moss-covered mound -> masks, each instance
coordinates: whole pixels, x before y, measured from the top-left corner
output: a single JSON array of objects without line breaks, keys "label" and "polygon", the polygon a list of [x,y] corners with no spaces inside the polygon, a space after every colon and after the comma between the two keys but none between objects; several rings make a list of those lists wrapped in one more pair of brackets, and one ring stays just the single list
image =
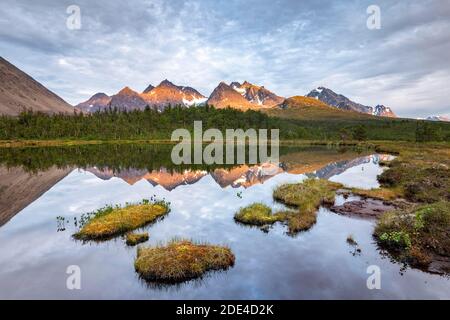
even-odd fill
[{"label": "moss-covered mound", "polygon": [[84,223],[80,230],[73,236],[77,239],[84,240],[102,240],[107,239],[124,234],[154,222],[166,215],[169,211],[169,205],[165,202],[157,202],[153,203],[145,200],[137,204],[128,204],[123,207],[117,206],[116,207],[108,206],[100,209],[95,212],[91,213],[89,218]]},{"label": "moss-covered mound", "polygon": [[333,205],[336,193],[334,192],[343,186],[341,184],[322,179],[308,179],[302,183],[296,184],[288,184],[280,186],[274,191],[273,195],[275,199],[289,206],[293,206],[297,208],[296,212],[289,211],[277,214],[283,214],[288,225],[289,233],[292,234],[310,229],[316,222],[316,212],[320,205]]},{"label": "moss-covered mound", "polygon": [[274,192],[273,195],[275,199],[284,203],[287,205],[298,207],[303,212],[316,211],[321,204],[330,205],[334,204],[335,195],[335,191],[342,187],[341,184],[322,179],[308,179],[303,182],[296,184],[287,184],[279,186]]},{"label": "moss-covered mound", "polygon": [[188,240],[172,240],[165,246],[160,246],[144,248],[138,246],[137,257],[134,264],[136,272],[144,279],[151,282],[162,283],[178,283],[200,277],[209,271],[225,270],[234,265],[235,257],[229,248],[221,246],[208,245],[204,244],[196,244]]},{"label": "moss-covered mound", "polygon": [[276,222],[280,222],[285,220],[285,216],[282,214],[272,214],[272,209],[264,204],[259,203],[255,203],[251,205],[243,208],[242,208],[235,214],[234,219],[239,222],[244,224],[256,226],[262,226],[274,224]]},{"label": "moss-covered mound", "polygon": [[234,219],[239,222],[247,225],[260,226],[272,225],[276,222],[282,222],[287,224],[289,234],[293,235],[299,232],[310,229],[316,222],[316,212],[321,204],[327,204],[331,205],[334,203],[335,193],[342,185],[325,180],[309,179],[302,183],[296,184],[288,184],[278,187],[274,192],[274,198],[286,204],[286,205],[295,207],[295,209],[272,213],[271,208],[263,204],[257,203],[241,209],[235,214]]},{"label": "moss-covered mound", "polygon": [[140,243],[142,243],[148,241],[149,237],[149,236],[147,232],[145,233],[128,233],[126,236],[126,244],[129,246],[134,246]]},{"label": "moss-covered mound", "polygon": [[[450,203],[446,201],[443,201],[432,204],[409,207],[409,210],[397,210],[390,212],[384,214],[378,223],[374,234],[380,246],[386,249],[398,260],[408,263],[413,266],[423,267],[427,267],[435,260],[450,261]],[[449,273],[450,269],[446,270],[444,269],[450,267],[450,263],[442,268],[444,273]]]}]

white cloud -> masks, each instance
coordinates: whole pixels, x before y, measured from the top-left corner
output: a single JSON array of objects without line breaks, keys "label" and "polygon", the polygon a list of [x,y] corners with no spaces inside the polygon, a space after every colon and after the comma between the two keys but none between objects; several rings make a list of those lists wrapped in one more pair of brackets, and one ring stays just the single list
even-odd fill
[{"label": "white cloud", "polygon": [[450,65],[446,56],[450,48],[450,10],[437,0],[420,3],[380,1],[383,22],[381,31],[367,31],[365,10],[369,2],[338,2],[296,1],[282,0],[276,3],[266,0],[245,3],[234,1],[223,3],[198,0],[182,1],[143,0],[132,3],[79,1],[82,18],[82,30],[70,31],[65,26],[66,13],[64,5],[52,0],[29,3],[20,0],[0,8],[0,50],[5,57],[71,103],[76,104],[98,91],[113,94],[127,85],[139,91],[166,78],[180,85],[191,85],[207,96],[220,81],[246,80],[263,85],[281,95],[288,96],[305,94],[318,85],[323,85],[366,104],[383,103],[404,116],[423,116],[444,111],[448,106],[444,91],[432,92],[447,84]]}]

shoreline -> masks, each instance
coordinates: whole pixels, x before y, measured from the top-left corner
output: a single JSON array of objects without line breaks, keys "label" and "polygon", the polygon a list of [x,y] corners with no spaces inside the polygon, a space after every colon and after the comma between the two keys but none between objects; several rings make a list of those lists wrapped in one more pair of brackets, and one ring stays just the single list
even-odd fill
[{"label": "shoreline", "polygon": [[[79,139],[75,140],[67,139],[45,140],[21,140],[15,139],[13,140],[0,140],[0,148],[34,147],[49,147],[87,145],[114,144],[171,144],[175,145],[179,143],[178,141],[173,141],[166,139],[154,139],[108,140],[83,140]],[[352,147],[381,148],[388,148],[391,146],[404,146],[410,148],[414,146],[429,146],[450,148],[450,142],[432,142],[420,143],[416,142],[399,140],[399,141],[376,140],[360,141],[306,140],[280,140],[280,146],[314,146],[314,145],[343,147],[347,146]],[[203,141],[203,144],[208,144],[211,142]],[[225,143],[226,139],[221,142]]]}]

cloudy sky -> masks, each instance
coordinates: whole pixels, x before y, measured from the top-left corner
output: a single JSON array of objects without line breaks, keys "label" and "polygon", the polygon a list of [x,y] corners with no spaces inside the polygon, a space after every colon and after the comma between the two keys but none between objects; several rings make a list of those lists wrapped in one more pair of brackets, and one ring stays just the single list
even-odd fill
[{"label": "cloudy sky", "polygon": [[[282,0],[187,0],[131,0],[127,1],[41,0],[2,0],[0,8],[0,55],[32,76],[72,104],[77,104],[97,92],[113,94],[126,85],[140,92],[150,83],[155,85],[167,78],[176,84],[192,86],[207,96],[220,81],[247,81],[262,85],[282,96],[304,95],[317,86],[324,86],[366,105],[384,104],[392,107],[400,116],[419,117],[437,114],[450,114],[450,0],[372,0],[368,1]],[[371,30],[367,26],[367,7],[374,4],[381,8],[381,30]],[[81,28],[75,31],[67,27],[67,20],[71,15],[65,11],[71,5],[80,6]]]}]

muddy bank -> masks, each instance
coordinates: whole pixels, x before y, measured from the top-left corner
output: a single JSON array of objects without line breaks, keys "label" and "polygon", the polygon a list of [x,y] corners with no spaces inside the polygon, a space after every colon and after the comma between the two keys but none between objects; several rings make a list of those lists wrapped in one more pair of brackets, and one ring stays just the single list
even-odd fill
[{"label": "muddy bank", "polygon": [[431,273],[447,275],[450,275],[450,257],[443,256],[439,255],[435,255],[430,259],[432,259],[430,264],[428,266],[427,271]]},{"label": "muddy bank", "polygon": [[370,219],[377,219],[383,214],[388,211],[394,210],[397,207],[392,203],[383,201],[369,198],[365,199],[352,201],[347,202],[342,205],[337,206],[333,206],[329,209],[334,212],[341,215],[363,218]]}]

